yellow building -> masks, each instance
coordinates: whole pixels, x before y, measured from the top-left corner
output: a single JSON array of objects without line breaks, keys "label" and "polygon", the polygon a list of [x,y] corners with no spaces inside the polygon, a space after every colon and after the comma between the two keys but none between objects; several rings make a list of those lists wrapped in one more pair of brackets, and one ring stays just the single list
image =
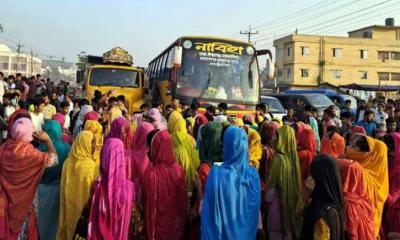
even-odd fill
[{"label": "yellow building", "polygon": [[394,19],[387,19],[385,25],[375,25],[349,32],[347,37],[326,36],[295,34],[283,37],[274,41],[273,44],[276,50],[276,76],[278,84],[291,84],[293,88],[313,88],[324,83],[340,86],[353,83],[367,85],[373,85],[378,86],[380,81],[382,86],[387,85],[396,86],[400,86],[400,26],[394,26]]}]

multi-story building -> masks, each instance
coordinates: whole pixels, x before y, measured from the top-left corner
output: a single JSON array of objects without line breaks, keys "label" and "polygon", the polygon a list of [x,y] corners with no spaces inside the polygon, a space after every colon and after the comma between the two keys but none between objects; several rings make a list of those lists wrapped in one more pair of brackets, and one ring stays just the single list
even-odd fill
[{"label": "multi-story building", "polygon": [[354,83],[362,85],[370,85],[381,86],[388,85],[393,86],[400,85],[400,26],[394,26],[394,19],[386,19],[386,25],[375,25],[348,32],[348,37],[325,36],[296,34],[289,35],[276,40],[273,43],[276,50],[276,74],[278,84],[290,84],[294,88],[314,88],[322,84],[327,83],[336,86],[341,86]]},{"label": "multi-story building", "polygon": [[28,76],[38,74],[40,74],[41,70],[42,60],[36,57],[29,54],[13,52],[7,45],[0,44],[0,71],[4,73],[5,76],[11,75],[15,75],[16,73],[20,73],[23,75]]}]

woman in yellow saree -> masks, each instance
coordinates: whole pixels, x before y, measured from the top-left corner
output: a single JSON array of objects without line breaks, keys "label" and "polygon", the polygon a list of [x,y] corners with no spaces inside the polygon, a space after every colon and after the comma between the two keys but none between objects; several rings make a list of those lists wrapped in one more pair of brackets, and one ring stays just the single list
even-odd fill
[{"label": "woman in yellow saree", "polygon": [[200,164],[200,161],[198,152],[195,148],[196,143],[194,138],[189,134],[187,132],[186,123],[181,114],[175,111],[170,114],[168,125],[168,130],[170,133],[173,141],[174,153],[177,162],[181,165],[184,170],[188,187],[188,191],[191,192],[193,186],[192,182],[195,175]]},{"label": "woman in yellow saree", "polygon": [[95,177],[96,168],[96,164],[93,158],[93,153],[95,142],[95,137],[91,131],[83,130],[75,139],[68,157],[64,163],[62,171],[60,198],[60,209],[58,230],[56,239],[63,240],[68,240],[73,239],[73,235],[75,231],[76,225],[85,205],[89,201],[91,187]]},{"label": "woman in yellow saree", "polygon": [[89,120],[85,122],[84,130],[86,130],[91,131],[94,135],[96,139],[96,145],[95,150],[93,156],[95,161],[99,168],[100,164],[100,155],[101,149],[103,145],[103,128],[101,124],[97,121]]},{"label": "woman in yellow saree", "polygon": [[368,194],[374,209],[375,238],[378,236],[381,223],[384,204],[388,196],[389,190],[388,161],[386,144],[380,141],[362,134],[355,134],[351,144],[347,149],[347,154],[349,159],[359,162],[363,168],[364,177]]}]

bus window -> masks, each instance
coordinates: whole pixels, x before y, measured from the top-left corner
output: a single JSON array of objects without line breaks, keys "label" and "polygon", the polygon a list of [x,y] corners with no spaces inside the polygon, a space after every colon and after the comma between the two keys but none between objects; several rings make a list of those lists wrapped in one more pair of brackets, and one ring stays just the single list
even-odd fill
[{"label": "bus window", "polygon": [[99,68],[95,68],[90,72],[90,77],[89,84],[93,86],[106,86],[127,87],[131,87],[135,88],[139,87],[139,84],[137,75],[138,75],[136,71],[117,69]]},{"label": "bus window", "polygon": [[159,81],[158,76],[158,74],[160,70],[159,67],[160,69],[160,63],[161,59],[159,57],[156,61],[154,76],[155,81]]},{"label": "bus window", "polygon": [[167,56],[168,58],[167,54],[164,54],[162,57],[162,63],[161,67],[160,78],[162,81],[166,80],[165,77],[165,71],[167,59]]}]

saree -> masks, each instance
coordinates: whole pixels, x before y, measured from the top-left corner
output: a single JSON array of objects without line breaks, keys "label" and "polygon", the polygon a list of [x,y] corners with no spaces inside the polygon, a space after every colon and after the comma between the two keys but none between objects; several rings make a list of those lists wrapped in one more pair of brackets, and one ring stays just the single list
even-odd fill
[{"label": "saree", "polygon": [[188,192],[192,192],[193,185],[192,181],[197,171],[197,169],[200,164],[199,154],[195,148],[196,143],[193,137],[187,133],[186,123],[181,114],[175,111],[170,114],[168,125],[168,130],[170,133],[172,138],[174,150],[174,154],[177,162],[181,165],[184,170],[187,182]]},{"label": "saree", "polygon": [[[56,120],[50,120],[44,124],[43,129],[49,136],[56,150],[58,158],[58,164],[54,166],[50,167],[45,170],[38,189],[38,225],[40,237],[42,239],[55,239],[56,235],[59,216],[60,188],[60,182],[63,163],[66,159],[70,150],[70,145],[63,142],[61,138],[62,135],[61,126]],[[37,148],[43,152],[48,152],[47,145],[42,144]]]},{"label": "saree", "polygon": [[[302,224],[302,218],[300,213],[303,207],[301,179],[301,173],[300,169],[295,136],[295,131],[290,127],[284,124],[278,131],[278,139],[275,148],[275,155],[271,165],[268,181],[269,188],[267,191],[268,200],[273,204],[277,198],[279,206],[275,209],[281,209],[281,212],[271,211],[268,214],[268,221],[271,225],[269,234],[272,239],[276,236],[291,236],[293,232],[297,239],[300,235]],[[274,210],[270,206],[270,210]]]},{"label": "saree", "polygon": [[313,160],[316,155],[317,148],[317,144],[315,138],[314,132],[312,128],[308,125],[303,123],[297,123],[297,128],[296,137],[298,148],[298,155],[300,163],[300,165],[302,180],[301,182],[304,183],[310,173],[310,167]]},{"label": "saree", "polygon": [[[65,116],[62,114],[58,113],[54,115],[53,114],[52,120],[59,122],[63,130],[64,127],[65,121]],[[72,145],[73,141],[73,138],[69,134],[62,132],[62,141],[71,145]]]},{"label": "saree", "polygon": [[374,214],[372,205],[368,195],[364,179],[362,166],[357,162],[345,159],[338,160],[338,162],[342,180],[343,193],[346,213],[344,229],[349,240],[374,240]]},{"label": "saree", "polygon": [[220,166],[214,166],[209,174],[206,185],[201,215],[201,239],[205,240],[212,239],[255,239],[259,220],[260,198],[261,194],[259,177],[256,169],[250,166],[249,162],[248,141],[246,132],[242,129],[237,127],[231,126],[225,132],[223,139],[223,155],[224,163]]},{"label": "saree", "polygon": [[14,123],[17,119],[22,118],[26,118],[30,119],[30,113],[27,111],[23,109],[19,109],[12,113],[8,120],[8,123],[7,136],[9,140],[11,137],[11,131]]},{"label": "saree", "polygon": [[389,193],[386,204],[386,215],[384,219],[385,223],[385,232],[400,232],[400,133],[395,132],[390,134],[394,141],[394,158],[393,162],[389,163]]},{"label": "saree", "polygon": [[188,203],[186,181],[182,167],[176,163],[173,152],[172,140],[167,130],[161,130],[153,136],[151,141],[150,154],[152,165],[148,166],[144,174],[143,189],[144,214],[145,226],[145,233],[146,239],[155,239],[159,240],[166,239],[183,239],[186,222],[186,212]]},{"label": "saree", "polygon": [[330,140],[326,135],[321,141],[321,147],[320,152],[331,156],[334,158],[338,158],[344,156],[345,152],[345,141],[343,137],[339,134],[338,133],[334,133]]},{"label": "saree", "polygon": [[125,151],[123,143],[120,139],[114,138],[108,138],[105,143],[101,153],[101,177],[94,183],[93,190],[94,188],[90,213],[87,239],[116,239],[123,240],[128,239],[128,234],[130,218],[134,199],[134,183],[127,179],[126,172],[126,166]]},{"label": "saree", "polygon": [[16,239],[21,231],[24,221],[30,212],[37,189],[41,178],[50,158],[49,154],[41,152],[33,147],[29,142],[32,140],[33,126],[32,122],[26,118],[20,118],[14,122],[11,132],[11,138],[0,146],[0,239]]},{"label": "saree", "polygon": [[273,148],[273,141],[276,137],[277,135],[277,131],[280,127],[279,123],[275,121],[270,121],[272,122],[265,122],[261,125],[260,129],[260,133],[262,148],[262,157],[260,163],[259,173],[263,190],[265,189],[265,185],[268,177],[269,171],[271,164],[275,151]]},{"label": "saree", "polygon": [[84,118],[86,114],[87,113],[93,111],[93,107],[90,105],[84,105],[79,112],[78,116],[75,123],[72,133],[73,137],[76,138],[77,136],[82,130],[84,122]]},{"label": "saree", "polygon": [[251,128],[247,128],[248,140],[249,147],[250,161],[250,165],[254,166],[257,170],[259,169],[260,165],[260,161],[262,157],[262,153],[261,138],[258,132],[255,130]]},{"label": "saree", "polygon": [[94,180],[96,172],[98,172],[97,166],[92,155],[92,143],[94,136],[91,131],[83,130],[74,141],[69,155],[64,164],[62,171],[60,198],[60,214],[56,239],[68,240],[72,239],[79,218],[85,205],[89,199],[92,184]]},{"label": "saree", "polygon": [[356,161],[361,164],[363,168],[364,180],[367,188],[368,194],[374,209],[374,236],[377,237],[380,229],[384,204],[388,196],[389,192],[388,160],[387,155],[387,148],[385,144],[380,141],[367,136],[365,136],[367,140],[369,147],[369,152],[362,152],[356,151],[350,147],[347,148],[347,155],[349,159]]},{"label": "saree", "polygon": [[[86,130],[91,131],[96,139],[96,148],[94,152],[93,157],[97,165],[100,165],[100,155],[101,149],[103,145],[103,129],[100,123],[96,121],[90,120],[89,120],[85,123],[84,130]],[[98,175],[97,173],[96,176]]]},{"label": "saree", "polygon": [[147,136],[154,128],[152,124],[145,122],[143,122],[138,125],[133,139],[132,158],[127,161],[132,161],[131,166],[131,170],[132,174],[131,178],[138,186],[142,186],[142,181],[144,173],[149,163],[149,159],[147,154],[149,150],[146,142]]},{"label": "saree", "polygon": [[314,117],[309,117],[309,123],[311,127],[313,130],[317,146],[316,144],[316,146],[318,153],[320,150],[321,143],[320,141],[319,130],[318,123]]}]

